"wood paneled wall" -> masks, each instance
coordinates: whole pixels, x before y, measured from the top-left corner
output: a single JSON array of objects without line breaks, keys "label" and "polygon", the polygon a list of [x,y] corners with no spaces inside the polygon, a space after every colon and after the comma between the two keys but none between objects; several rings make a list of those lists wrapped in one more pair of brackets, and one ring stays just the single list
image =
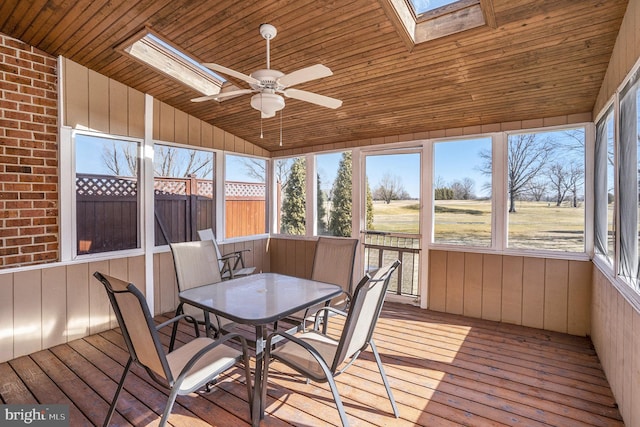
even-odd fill
[{"label": "wood paneled wall", "polygon": [[[598,267],[594,267],[592,290],[591,319],[591,337],[609,383],[626,425],[631,426],[640,426],[640,312],[637,304],[631,304],[616,287],[606,275],[602,273]],[[602,110],[640,57],[640,0],[629,0],[627,8],[613,51],[606,74],[593,110],[594,117]]]},{"label": "wood paneled wall", "polygon": [[640,426],[640,312],[624,298],[611,282],[598,268],[594,267],[591,311],[592,319],[592,340],[626,425],[631,426]]},{"label": "wood paneled wall", "polygon": [[[144,138],[144,121],[145,97],[143,93],[130,88],[65,58],[63,62],[64,88],[64,104],[63,125],[78,129],[92,130],[109,134]],[[227,151],[237,153],[269,157],[270,153],[259,147],[157,100],[153,102],[153,139]]]},{"label": "wood paneled wall", "polygon": [[269,255],[271,272],[280,273],[305,278],[310,278],[315,250],[316,240],[301,239],[271,238],[269,244]]},{"label": "wood paneled wall", "polygon": [[198,119],[155,99],[153,109],[153,139],[158,140],[216,149],[243,154],[270,157],[269,152],[247,141],[221,129]]},{"label": "wood paneled wall", "polygon": [[[575,261],[489,254],[431,250],[429,257],[429,309],[444,312],[584,336],[590,334],[590,316],[592,263],[588,261]],[[310,277],[316,241],[312,240],[270,238],[269,257],[271,264],[271,271],[306,278]]]},{"label": "wood paneled wall", "polygon": [[116,135],[144,138],[144,119],[145,101],[144,94],[67,59],[63,59],[62,63],[64,80],[63,85],[63,117],[62,124],[76,129],[91,130]]},{"label": "wood paneled wall", "polygon": [[[51,265],[0,274],[0,362],[2,362],[118,326],[103,286],[92,275],[96,270],[132,282],[144,293],[146,288],[144,272],[144,255],[132,257],[63,265]],[[154,314],[175,311],[178,302],[174,267],[170,251],[154,254]],[[256,266],[256,272],[269,271],[270,261],[267,253],[268,239],[262,239],[222,245],[221,249],[223,253],[244,249],[251,249],[244,253],[246,266]]]},{"label": "wood paneled wall", "polygon": [[590,316],[592,263],[588,261],[575,261],[489,254],[431,250],[429,257],[429,274],[428,307],[432,310],[497,321],[583,336],[590,334]]},{"label": "wood paneled wall", "polygon": [[594,118],[601,111],[640,57],[640,0],[629,0],[623,21],[620,28],[603,82],[594,106],[593,112]]},{"label": "wood paneled wall", "polygon": [[92,275],[96,270],[122,278],[136,284],[143,292],[145,288],[144,269],[144,256],[100,261],[53,266],[51,265],[0,274],[0,361],[5,361],[114,327],[117,323],[103,287]]},{"label": "wood paneled wall", "polygon": [[578,124],[592,121],[592,113],[585,113],[543,118],[535,118],[528,120],[522,120],[475,126],[470,126],[418,133],[412,133],[393,136],[352,141],[293,149],[273,150],[270,157],[278,157],[300,155],[308,153],[335,150],[344,150],[352,148],[370,146],[375,145],[443,138],[472,136],[489,133],[513,131],[563,125]]}]

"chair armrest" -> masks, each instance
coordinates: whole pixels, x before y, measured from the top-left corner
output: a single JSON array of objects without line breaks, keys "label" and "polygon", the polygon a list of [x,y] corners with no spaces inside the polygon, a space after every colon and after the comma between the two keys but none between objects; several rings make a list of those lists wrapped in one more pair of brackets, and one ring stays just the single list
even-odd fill
[{"label": "chair armrest", "polygon": [[[326,315],[328,317],[329,313],[331,313],[345,317],[348,316],[346,312],[330,306],[329,306],[318,309],[314,315],[314,325],[313,329],[318,332],[319,328],[319,324]],[[319,314],[322,312],[327,312],[324,314]],[[322,332],[326,334],[326,330]]]},{"label": "chair armrest", "polygon": [[193,322],[197,321],[193,317],[193,316],[186,314],[181,314],[170,319],[157,325],[156,326],[156,330],[159,330],[180,320],[184,318],[189,319]]},{"label": "chair armrest", "polygon": [[224,255],[223,254],[221,259],[228,259],[230,263],[232,258],[236,260],[231,268],[231,270],[236,270],[239,264],[243,269],[245,266],[243,256],[244,251],[245,252],[249,252],[252,250],[250,249],[240,249],[242,250],[237,250]]},{"label": "chair armrest", "polygon": [[186,314],[181,314],[170,319],[157,325],[156,326],[156,330],[159,330],[180,320],[184,318],[184,319],[188,319],[191,323],[193,323],[196,336],[198,337],[200,336],[200,332],[198,329],[198,324],[196,320],[193,316]]}]

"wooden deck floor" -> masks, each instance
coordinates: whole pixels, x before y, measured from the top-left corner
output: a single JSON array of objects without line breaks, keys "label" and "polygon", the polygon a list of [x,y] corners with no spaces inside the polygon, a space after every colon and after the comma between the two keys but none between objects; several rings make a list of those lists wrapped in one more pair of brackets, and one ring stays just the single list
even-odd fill
[{"label": "wooden deck floor", "polygon": [[[367,353],[336,380],[352,426],[496,426],[617,426],[624,425],[596,355],[588,339],[421,310],[410,306],[387,303],[376,330],[375,339],[400,411],[400,419],[394,418],[371,353]],[[128,356],[119,330],[112,330],[0,364],[0,394],[3,403],[70,403],[71,426],[101,425]],[[274,363],[269,385],[266,414],[261,426],[316,426],[341,424],[326,384],[306,384],[302,378],[287,375],[288,371],[282,364]],[[241,368],[230,372],[209,395],[180,397],[169,420],[174,426],[196,426],[200,425],[241,426],[250,424]],[[112,425],[156,426],[166,401],[166,391],[154,384],[142,369],[135,368],[126,381]],[[186,326],[180,338],[189,339]]]}]

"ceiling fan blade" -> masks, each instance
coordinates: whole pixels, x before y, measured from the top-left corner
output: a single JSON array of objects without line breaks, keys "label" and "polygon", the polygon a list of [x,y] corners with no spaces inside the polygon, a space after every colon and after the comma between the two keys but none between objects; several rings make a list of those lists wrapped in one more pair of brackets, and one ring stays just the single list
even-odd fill
[{"label": "ceiling fan blade", "polygon": [[217,94],[191,99],[192,102],[201,102],[209,100],[222,101],[226,99],[246,94],[252,93],[254,91],[251,89],[240,89],[232,91],[225,92],[221,92]]},{"label": "ceiling fan blade", "polygon": [[210,100],[214,100],[219,95],[215,94],[217,95],[211,95],[199,97],[191,99],[192,102],[202,102]]},{"label": "ceiling fan blade", "polygon": [[302,90],[294,89],[287,89],[283,91],[284,95],[290,98],[296,99],[312,103],[329,108],[335,109],[340,107],[342,105],[342,101],[337,99],[322,95],[317,94],[310,92]]},{"label": "ceiling fan blade", "polygon": [[225,92],[221,92],[217,95],[215,95],[213,99],[220,101],[230,98],[246,94],[252,93],[254,91],[251,89],[240,89],[238,90],[231,91]]},{"label": "ceiling fan blade", "polygon": [[300,69],[292,72],[281,77],[277,80],[278,84],[285,87],[289,87],[298,84],[325,77],[331,76],[333,73],[329,68],[321,64],[317,64],[312,66]]},{"label": "ceiling fan blade", "polygon": [[204,63],[203,65],[213,70],[244,81],[250,84],[261,84],[260,81],[248,75],[242,73],[214,63]]}]

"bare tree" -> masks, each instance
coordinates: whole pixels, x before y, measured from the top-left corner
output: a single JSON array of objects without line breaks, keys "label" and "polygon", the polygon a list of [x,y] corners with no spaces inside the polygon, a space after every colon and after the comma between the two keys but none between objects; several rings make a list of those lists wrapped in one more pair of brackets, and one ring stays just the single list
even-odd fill
[{"label": "bare tree", "polygon": [[[524,134],[513,135],[509,137],[508,152],[508,182],[509,204],[509,212],[512,213],[516,212],[516,208],[515,203],[518,198],[527,188],[527,184],[539,174],[545,167],[549,158],[553,151],[553,146],[549,138],[539,139],[538,134],[528,133]],[[480,170],[483,174],[491,176],[492,172],[491,155],[491,150],[482,150],[479,154],[483,161]]]},{"label": "bare tree", "polygon": [[102,159],[106,167],[116,176],[137,176],[138,164],[137,148],[133,144],[121,145],[116,145],[115,141],[112,141],[110,145],[103,146]]},{"label": "bare tree", "polygon": [[541,201],[545,195],[547,191],[547,182],[541,179],[532,179],[527,185],[526,189],[526,193],[532,200],[537,201]]},{"label": "bare tree", "polygon": [[181,149],[174,147],[160,145],[156,145],[155,150],[157,154],[156,159],[161,160],[154,162],[155,171],[155,176],[172,177],[186,177],[192,175],[202,177],[208,176],[213,170],[213,159],[210,153],[189,149]]},{"label": "bare tree", "polygon": [[468,177],[466,177],[461,180],[454,181],[451,185],[451,189],[453,190],[453,198],[456,200],[466,200],[475,199],[475,195],[473,190],[475,186],[475,181]]},{"label": "bare tree", "polygon": [[567,192],[572,195],[571,205],[577,208],[578,197],[578,193],[584,182],[584,168],[575,162],[573,162],[567,166],[557,162],[550,166],[547,172],[547,176],[553,188],[556,195],[556,206],[560,206],[566,197]]},{"label": "bare tree", "polygon": [[434,185],[433,183],[434,188],[444,188],[447,186],[446,183],[445,179],[440,175],[438,175],[434,181]]},{"label": "bare tree", "polygon": [[555,194],[555,200],[556,206],[561,206],[564,199],[569,188],[568,184],[569,170],[561,163],[557,162],[550,165],[546,172],[546,175],[551,186]]},{"label": "bare tree", "polygon": [[[242,162],[245,168],[247,175],[263,182],[264,182],[266,175],[266,163],[264,160],[247,157],[243,157]],[[276,181],[280,183],[283,192],[286,188],[288,179],[294,159],[285,159],[283,160],[274,162],[276,177]]]},{"label": "bare tree", "polygon": [[[211,154],[199,150],[183,149],[161,145],[155,145],[155,151],[154,172],[156,176],[171,177],[185,177],[192,175],[203,177],[208,176],[213,170],[213,160]],[[138,160],[137,149],[133,144],[119,145],[113,142],[109,145],[105,145],[102,154],[102,158],[105,165],[115,176],[136,176],[138,168]]]},{"label": "bare tree", "polygon": [[568,188],[572,195],[572,206],[577,208],[578,204],[578,192],[582,187],[584,183],[584,169],[578,164],[572,163],[570,167],[568,181]]},{"label": "bare tree", "polygon": [[400,178],[387,172],[382,177],[379,182],[378,187],[374,190],[373,195],[374,198],[384,200],[388,204],[393,200],[398,200],[403,195],[407,193],[402,185]]}]

